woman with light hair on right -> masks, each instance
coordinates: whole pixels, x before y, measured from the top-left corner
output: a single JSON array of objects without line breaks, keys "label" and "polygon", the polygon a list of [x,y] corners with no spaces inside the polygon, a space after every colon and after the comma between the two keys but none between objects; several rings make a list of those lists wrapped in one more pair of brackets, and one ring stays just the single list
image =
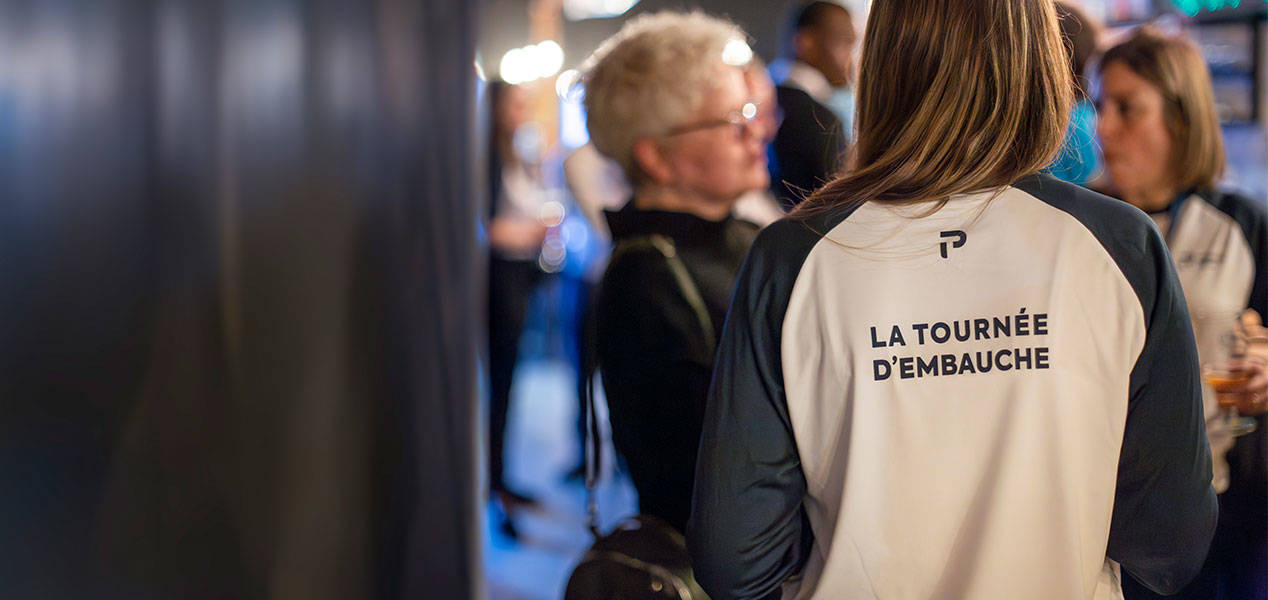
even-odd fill
[{"label": "woman with light hair on right", "polygon": [[1145,214],[1133,207],[1042,174],[1063,141],[1072,89],[1052,0],[875,0],[871,9],[862,54],[855,153],[852,168],[759,235],[741,271],[717,354],[699,453],[688,541],[697,578],[712,598],[982,598],[1121,598],[1123,570],[1158,593],[1174,593],[1199,571],[1217,519],[1195,344],[1181,287],[1161,236]]},{"label": "woman with light hair on right", "polygon": [[[1260,315],[1268,315],[1268,214],[1260,205],[1244,197],[1218,190],[1216,184],[1225,166],[1224,148],[1207,67],[1197,47],[1186,39],[1143,27],[1104,54],[1099,65],[1100,84],[1098,133],[1104,153],[1109,185],[1123,200],[1151,214],[1167,242],[1193,319],[1200,359],[1210,368],[1221,368],[1230,342],[1236,347],[1238,329],[1257,329]],[[1208,388],[1206,408],[1220,510],[1219,522],[1209,555],[1199,576],[1179,596],[1205,600],[1268,600],[1268,422],[1264,415],[1268,385],[1268,342],[1253,345],[1236,372],[1242,376],[1221,384],[1221,392]],[[1157,597],[1129,580],[1124,589],[1129,600]],[[1240,416],[1234,417],[1220,404],[1235,404]]]}]

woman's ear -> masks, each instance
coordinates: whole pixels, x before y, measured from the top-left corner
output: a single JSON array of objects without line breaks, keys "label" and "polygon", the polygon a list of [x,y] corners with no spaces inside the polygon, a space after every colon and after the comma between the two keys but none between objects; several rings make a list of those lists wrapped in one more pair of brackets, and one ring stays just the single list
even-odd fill
[{"label": "woman's ear", "polygon": [[671,183],[674,177],[673,169],[662,147],[652,138],[640,138],[633,145],[633,157],[636,164],[652,182],[663,185]]}]

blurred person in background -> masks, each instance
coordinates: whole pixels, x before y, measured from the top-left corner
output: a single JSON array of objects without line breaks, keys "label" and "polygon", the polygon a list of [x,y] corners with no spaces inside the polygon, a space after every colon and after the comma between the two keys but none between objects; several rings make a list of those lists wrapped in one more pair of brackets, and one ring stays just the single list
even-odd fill
[{"label": "blurred person in background", "polygon": [[718,350],[701,439],[688,544],[697,581],[714,598],[1121,598],[1121,567],[1160,592],[1175,591],[1199,571],[1217,521],[1194,341],[1179,283],[1161,235],[1144,214],[1120,202],[1042,174],[1063,143],[1072,100],[1070,76],[1052,2],[1041,0],[875,0],[862,51],[857,140],[852,168],[759,235],[740,274]]},{"label": "blurred person in background", "polygon": [[[564,162],[563,168],[569,188],[577,205],[603,241],[607,243],[612,240],[604,215],[604,211],[617,210],[629,200],[631,191],[620,166],[614,161],[605,157],[588,142],[571,153]],[[752,118],[755,132],[762,141],[764,151],[768,149],[781,118],[776,99],[775,86],[762,61],[755,56],[744,69],[745,79],[755,112]],[[736,218],[764,227],[785,214],[768,187],[764,186],[745,192],[735,203],[733,213]],[[584,327],[589,312],[590,304],[588,294],[578,313],[579,330],[584,332],[580,340],[583,354],[589,341],[585,340],[585,335],[594,335]],[[580,406],[578,424],[578,438],[584,442],[585,403],[582,391],[578,391]],[[584,474],[584,460],[568,472],[567,479],[580,479]],[[592,267],[598,267],[594,279],[601,277],[607,256],[593,262]],[[578,455],[584,456],[584,448]]]},{"label": "blurred person in background", "polygon": [[610,242],[611,238],[604,216],[604,211],[620,208],[629,197],[631,190],[619,165],[604,156],[594,148],[593,143],[588,142],[575,150],[564,160],[563,169],[568,187],[573,196],[577,206],[602,240]]},{"label": "blurred person in background", "polygon": [[1070,3],[1057,1],[1056,6],[1060,29],[1067,48],[1076,101],[1071,112],[1065,143],[1048,170],[1055,178],[1081,185],[1087,185],[1100,171],[1095,136],[1096,110],[1089,96],[1089,81],[1085,72],[1099,49],[1100,27],[1078,8]]},{"label": "blurred person in background", "polygon": [[751,57],[744,32],[732,23],[698,13],[661,12],[633,19],[590,57],[584,78],[587,125],[595,148],[620,164],[633,188],[633,198],[618,211],[606,213],[615,248],[600,286],[597,303],[597,356],[608,403],[614,445],[625,458],[643,513],[657,517],[682,532],[689,512],[696,453],[716,342],[727,311],[735,276],[758,228],[731,215],[735,202],[745,192],[768,185],[760,127],[752,121],[756,111],[744,78],[743,66]]},{"label": "blurred person in background", "polygon": [[791,50],[794,59],[786,76],[777,88],[778,104],[783,114],[783,120],[774,138],[772,157],[769,167],[772,191],[782,204],[793,206],[836,175],[843,162],[847,142],[841,120],[829,106],[835,90],[851,83],[855,76],[854,53],[857,35],[850,12],[841,5],[820,0],[808,3],[799,12],[792,27]]},{"label": "blurred person in background", "polygon": [[[1099,65],[1100,86],[1098,130],[1111,192],[1150,215],[1163,234],[1173,258],[1199,340],[1219,338],[1202,329],[1202,316],[1253,309],[1260,315],[1268,313],[1268,219],[1263,208],[1247,198],[1218,190],[1216,184],[1225,166],[1225,154],[1208,71],[1200,52],[1190,41],[1143,27],[1104,54]],[[1247,400],[1241,411],[1257,416],[1257,430],[1229,441],[1219,430],[1224,422],[1211,392],[1207,394],[1206,412],[1215,468],[1215,486],[1220,498],[1220,523],[1203,572],[1181,595],[1187,598],[1268,599],[1268,431],[1262,399],[1268,391],[1268,375],[1260,363],[1246,365],[1253,375],[1240,390]],[[1149,598],[1155,595],[1131,581],[1125,583],[1127,598]],[[1214,352],[1215,348],[1199,346],[1200,357]]]},{"label": "blurred person in background", "polygon": [[[629,198],[630,189],[618,164],[600,154],[590,142],[571,153],[563,165],[569,188],[587,219],[604,239],[610,240],[606,222],[602,216],[603,211],[617,209]],[[782,112],[778,105],[775,85],[763,62],[754,55],[744,70],[745,79],[755,111],[752,121],[756,132],[767,150],[782,120]],[[764,227],[785,214],[767,186],[743,194],[733,208],[736,217]]]},{"label": "blurred person in background", "polygon": [[[743,71],[754,109],[753,120],[756,132],[769,159],[771,143],[782,119],[782,114],[777,102],[776,87],[763,62],[755,56]],[[762,188],[751,190],[742,195],[735,205],[734,210],[735,216],[763,228],[783,216],[784,211],[767,185]]]},{"label": "blurred person in background", "polygon": [[517,147],[516,136],[529,121],[530,107],[528,94],[523,88],[500,81],[490,81],[487,91],[491,117],[488,171],[488,187],[491,206],[488,230],[489,264],[488,324],[490,385],[489,424],[489,492],[501,505],[505,517],[501,525],[503,532],[515,537],[511,514],[518,507],[535,503],[533,498],[508,486],[504,476],[504,443],[513,376],[529,302],[544,274],[539,265],[539,254],[548,228],[539,221],[539,210],[546,200],[540,174],[536,165],[525,161],[523,148]]}]

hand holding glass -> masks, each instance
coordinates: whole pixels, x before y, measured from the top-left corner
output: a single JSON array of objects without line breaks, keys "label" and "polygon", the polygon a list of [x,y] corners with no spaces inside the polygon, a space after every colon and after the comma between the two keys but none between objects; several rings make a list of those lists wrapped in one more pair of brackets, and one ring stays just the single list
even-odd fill
[{"label": "hand holding glass", "polygon": [[1202,374],[1204,382],[1212,388],[1224,419],[1224,425],[1229,434],[1235,436],[1245,435],[1255,430],[1256,423],[1253,418],[1241,417],[1238,412],[1238,403],[1246,403],[1250,393],[1247,389],[1251,373],[1241,366],[1245,356],[1245,340],[1236,333],[1240,323],[1236,317],[1226,318],[1195,318],[1194,323],[1199,335],[1205,337]]}]

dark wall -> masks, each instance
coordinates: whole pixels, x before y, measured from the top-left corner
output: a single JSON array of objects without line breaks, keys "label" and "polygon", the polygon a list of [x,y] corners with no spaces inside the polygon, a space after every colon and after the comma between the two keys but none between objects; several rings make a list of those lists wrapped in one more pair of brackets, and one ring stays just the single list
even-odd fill
[{"label": "dark wall", "polygon": [[166,2],[35,0],[0,3],[0,490],[0,598],[471,598],[478,590],[475,367],[477,249],[472,191],[475,7],[461,0],[173,0]]}]

